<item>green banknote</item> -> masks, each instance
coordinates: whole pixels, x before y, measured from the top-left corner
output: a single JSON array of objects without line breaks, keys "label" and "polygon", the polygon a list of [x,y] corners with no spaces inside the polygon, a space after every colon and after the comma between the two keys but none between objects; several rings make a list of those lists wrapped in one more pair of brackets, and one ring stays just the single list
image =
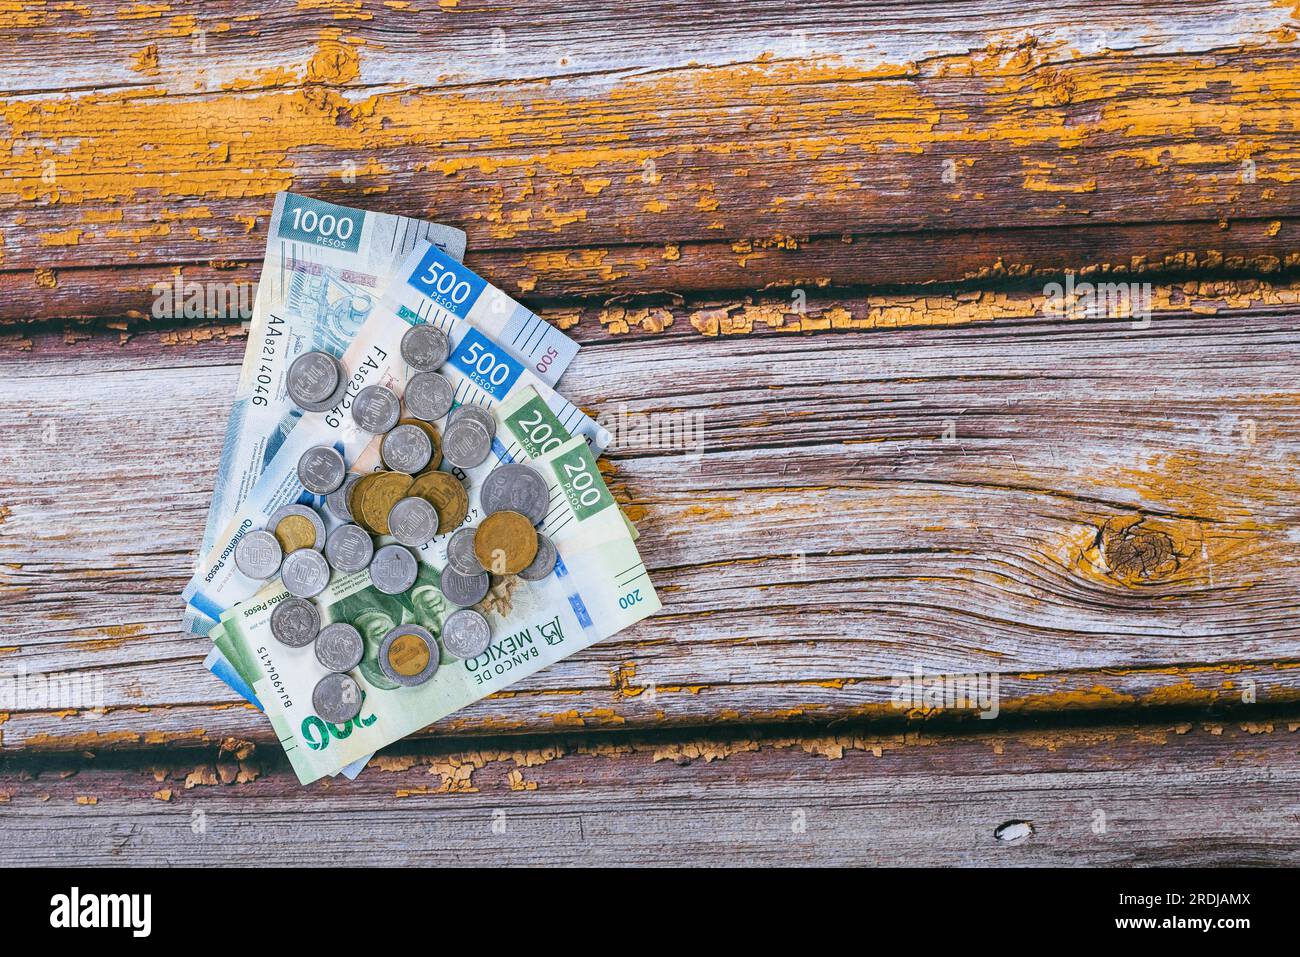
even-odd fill
[{"label": "green banknote", "polygon": [[269,625],[271,610],[289,595],[275,582],[224,613],[212,637],[254,688],[301,781],[306,783],[336,772],[360,758],[653,614],[661,606],[624,518],[608,490],[585,439],[578,437],[540,443],[532,463],[551,488],[552,509],[540,529],[553,540],[560,555],[555,571],[541,582],[530,583],[514,577],[502,578],[481,606],[493,629],[492,644],[476,659],[456,660],[443,651],[440,666],[429,682],[417,687],[395,687],[378,671],[377,654],[382,635],[398,624],[417,622],[439,636],[449,608],[438,586],[446,549],[422,549],[420,579],[406,596],[386,596],[374,589],[367,573],[337,577],[317,600],[323,622],[347,621],[359,629],[366,641],[366,656],[354,673],[365,696],[359,716],[342,725],[328,723],[312,712],[312,690],[326,672],[311,647],[289,648],[273,639]]}]

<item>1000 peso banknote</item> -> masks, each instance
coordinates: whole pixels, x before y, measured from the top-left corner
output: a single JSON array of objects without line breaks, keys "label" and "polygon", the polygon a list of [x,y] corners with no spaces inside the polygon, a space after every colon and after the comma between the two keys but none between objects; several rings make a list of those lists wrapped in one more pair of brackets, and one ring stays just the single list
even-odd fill
[{"label": "1000 peso banknote", "polygon": [[397,624],[420,624],[438,638],[446,616],[456,609],[445,600],[438,585],[445,554],[424,552],[416,585],[403,596],[385,595],[373,587],[366,572],[337,577],[317,600],[324,622],[347,621],[362,633],[367,651],[355,673],[364,694],[360,714],[344,724],[330,724],[313,712],[312,691],[326,672],[311,647],[291,648],[276,641],[270,633],[270,613],[288,594],[277,581],[226,612],[214,634],[218,646],[251,683],[303,784],[339,771],[384,746],[631,625],[660,609],[660,603],[621,513],[606,486],[585,439],[578,436],[550,446],[532,464],[551,488],[551,509],[540,528],[555,544],[559,557],[553,574],[534,584],[512,577],[504,579],[504,593],[490,595],[482,606],[492,626],[492,642],[484,653],[462,661],[442,652],[439,668],[423,686],[401,687],[386,679],[376,661],[382,637]]},{"label": "1000 peso banknote", "polygon": [[[350,414],[351,399],[364,387],[379,383],[402,395],[409,373],[398,351],[402,336],[412,325],[431,321],[447,333],[452,352],[442,371],[453,384],[457,403],[494,407],[522,389],[534,388],[567,431],[592,443],[599,450],[610,440],[607,432],[547,385],[534,370],[458,314],[437,308],[421,316],[401,302],[402,291],[390,289],[383,302],[374,310],[341,359],[348,380],[347,392],[337,405],[324,412],[308,412],[288,436],[239,509],[214,540],[214,545],[200,560],[197,569],[182,596],[203,615],[216,621],[224,610],[252,595],[260,585],[238,574],[232,559],[235,547],[246,532],[262,527],[279,506],[311,499],[297,475],[297,462],[305,450],[316,445],[335,446],[353,466],[374,437],[357,429]],[[408,284],[416,282],[430,251],[427,245],[413,251],[398,276],[408,276]],[[460,274],[472,274],[459,265]]]}]

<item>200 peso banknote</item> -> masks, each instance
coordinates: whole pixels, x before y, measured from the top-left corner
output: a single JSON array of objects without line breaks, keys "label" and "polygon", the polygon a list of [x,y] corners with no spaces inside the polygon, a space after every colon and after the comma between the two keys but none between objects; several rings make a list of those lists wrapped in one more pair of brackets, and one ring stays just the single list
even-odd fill
[{"label": "200 peso banknote", "polygon": [[439,637],[445,617],[453,610],[438,588],[445,556],[432,549],[424,551],[416,584],[405,596],[390,596],[375,590],[366,572],[337,577],[316,600],[324,622],[348,621],[362,633],[367,651],[355,673],[364,694],[360,714],[344,724],[330,724],[313,712],[312,689],[326,673],[311,647],[291,648],[276,641],[270,631],[270,613],[288,594],[277,581],[226,612],[213,637],[252,686],[303,784],[358,762],[372,752],[643,619],[661,606],[623,517],[602,478],[586,441],[579,436],[550,447],[531,463],[551,488],[551,509],[540,528],[555,544],[559,556],[554,573],[535,584],[512,577],[504,580],[505,594],[492,594],[482,605],[494,634],[488,649],[474,658],[459,660],[442,651],[438,669],[424,685],[401,688],[385,678],[376,661],[382,637],[397,624],[420,624]]},{"label": "200 peso banknote", "polygon": [[[421,316],[402,303],[401,278],[395,278],[382,303],[373,311],[341,359],[348,376],[346,392],[338,404],[324,412],[308,412],[286,438],[243,504],[214,540],[214,545],[203,558],[182,596],[203,615],[216,621],[224,610],[253,594],[260,585],[238,574],[231,557],[243,534],[263,526],[277,508],[295,502],[320,503],[305,490],[297,474],[298,459],[310,446],[332,445],[354,464],[374,437],[357,429],[350,415],[351,399],[364,387],[381,383],[401,395],[410,374],[398,352],[402,335],[412,325],[428,321],[446,331],[452,351],[443,371],[453,385],[457,404],[473,403],[490,408],[518,391],[532,387],[570,434],[581,436],[599,450],[607,444],[610,436],[588,416],[550,388],[535,372],[457,313],[434,307]],[[427,247],[414,250],[397,277],[406,276],[406,284],[418,283],[427,270],[426,262],[437,251]],[[457,277],[468,274],[467,268],[457,265]]]}]

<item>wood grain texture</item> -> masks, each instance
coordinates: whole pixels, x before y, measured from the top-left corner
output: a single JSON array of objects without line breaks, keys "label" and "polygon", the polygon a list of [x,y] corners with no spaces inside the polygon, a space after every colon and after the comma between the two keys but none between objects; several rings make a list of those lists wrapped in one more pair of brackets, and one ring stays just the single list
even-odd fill
[{"label": "wood grain texture", "polygon": [[[281,759],[232,740],[220,754],[169,753],[142,765],[101,758],[55,757],[20,771],[0,768],[0,864],[219,865],[257,861],[273,866],[576,864],[733,866],[751,864],[820,865],[1295,865],[1300,859],[1300,779],[1295,720],[1271,719],[1248,724],[1198,721],[966,735],[848,731],[797,736],[766,734],[669,739],[614,735],[550,738],[540,743],[491,742],[477,748],[403,749],[374,762],[356,782],[326,781],[301,789]],[[1016,842],[998,839],[999,829],[1023,821],[1032,833]]]},{"label": "wood grain texture", "polygon": [[[11,153],[10,190],[0,196],[0,319],[148,314],[160,272],[232,265],[237,278],[253,280],[274,191],[290,187],[343,202],[436,217],[467,228],[474,262],[508,289],[549,297],[598,296],[828,285],[966,281],[1074,269],[1179,271],[1190,267],[1265,274],[1297,266],[1296,114],[1300,93],[1293,5],[1257,0],[1179,3],[1177,12],[1135,3],[1015,4],[998,0],[943,5],[758,3],[734,9],[537,6],[526,28],[498,6],[466,0],[453,5],[359,3],[267,11],[252,2],[200,7],[90,5],[13,12],[1,33],[0,138]],[[38,54],[54,38],[75,50],[50,72]]]}]

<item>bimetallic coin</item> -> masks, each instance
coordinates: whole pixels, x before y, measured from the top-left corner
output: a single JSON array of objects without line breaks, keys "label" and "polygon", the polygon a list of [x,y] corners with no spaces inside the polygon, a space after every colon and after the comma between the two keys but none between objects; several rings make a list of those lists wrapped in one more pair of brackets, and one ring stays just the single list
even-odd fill
[{"label": "bimetallic coin", "polygon": [[441,637],[442,645],[449,654],[461,659],[467,659],[476,657],[484,652],[490,643],[491,631],[488,621],[481,613],[469,608],[462,608],[448,616],[444,622]]},{"label": "bimetallic coin", "polygon": [[395,503],[389,513],[388,520],[391,535],[404,545],[418,547],[430,541],[437,533],[439,518],[436,508],[429,502],[423,498],[413,496],[404,498]]},{"label": "bimetallic coin", "polygon": [[312,694],[312,706],[317,716],[332,724],[343,724],[355,717],[360,712],[362,697],[360,686],[351,676],[341,673],[330,673],[320,680],[315,687]]},{"label": "bimetallic coin", "polygon": [[283,553],[280,543],[273,534],[267,531],[253,531],[244,535],[237,544],[234,555],[235,565],[239,572],[249,578],[257,580],[268,580],[280,570]]},{"label": "bimetallic coin", "polygon": [[403,336],[400,343],[400,353],[407,364],[419,372],[430,372],[437,369],[446,363],[450,349],[448,338],[442,331],[431,325],[422,323],[412,326]]},{"label": "bimetallic coin", "polygon": [[356,667],[361,661],[364,654],[364,642],[358,630],[350,624],[343,622],[336,622],[325,626],[319,633],[314,648],[317,659],[324,667],[333,672],[346,672]]},{"label": "bimetallic coin", "polygon": [[384,675],[396,683],[408,687],[423,684],[437,671],[439,656],[436,643],[430,632],[418,625],[401,625],[389,631],[381,642],[378,657],[379,666]]},{"label": "bimetallic coin", "polygon": [[464,575],[478,575],[484,571],[478,560],[474,550],[475,527],[465,527],[457,530],[447,542],[447,565],[456,571]]},{"label": "bimetallic coin", "polygon": [[354,521],[349,505],[349,501],[352,489],[363,477],[360,473],[348,473],[342,485],[326,496],[324,504],[327,510],[336,518],[344,522],[350,522]]},{"label": "bimetallic coin", "polygon": [[365,431],[376,434],[387,432],[396,424],[400,416],[400,401],[390,389],[379,385],[372,385],[361,390],[352,401],[351,409],[353,418],[357,425]]},{"label": "bimetallic coin", "polygon": [[532,582],[543,580],[553,572],[558,558],[557,548],[548,536],[538,532],[537,536],[538,546],[536,556],[530,564],[518,573],[519,578]]},{"label": "bimetallic coin", "polygon": [[435,421],[444,417],[451,409],[454,397],[454,388],[447,378],[436,372],[423,372],[411,377],[404,391],[404,400],[409,414],[425,421]]},{"label": "bimetallic coin", "polygon": [[337,450],[329,446],[316,446],[306,450],[300,458],[297,467],[297,472],[299,479],[307,490],[319,495],[326,495],[336,490],[342,485],[347,473],[346,465],[342,456]]},{"label": "bimetallic coin", "polygon": [[323,554],[310,548],[301,548],[285,557],[281,570],[281,579],[286,589],[293,595],[300,598],[310,598],[321,593],[330,581],[330,568]]},{"label": "bimetallic coin", "polygon": [[407,548],[398,544],[389,544],[378,549],[369,567],[369,572],[373,583],[378,590],[386,594],[400,594],[409,590],[416,580],[418,569],[418,562]]},{"label": "bimetallic coin", "polygon": [[320,630],[320,619],[318,610],[312,602],[296,597],[290,597],[279,602],[273,610],[270,617],[270,628],[273,636],[281,643],[290,647],[303,647],[315,640]]},{"label": "bimetallic coin", "polygon": [[412,424],[396,426],[383,437],[380,448],[381,455],[384,465],[393,471],[414,474],[425,468],[431,459],[433,450],[429,436],[420,428]]},{"label": "bimetallic coin", "polygon": [[335,570],[345,573],[353,573],[361,571],[368,567],[374,555],[374,545],[369,533],[355,524],[345,524],[334,530],[327,540],[324,551],[325,556],[329,563]]},{"label": "bimetallic coin", "polygon": [[461,418],[449,423],[444,431],[443,454],[446,461],[452,465],[464,469],[472,468],[483,462],[491,451],[492,435],[476,421]]},{"label": "bimetallic coin", "polygon": [[522,514],[535,525],[541,522],[549,511],[550,491],[546,482],[540,473],[528,465],[521,463],[506,463],[498,466],[484,480],[481,491],[481,502],[485,515],[501,511],[513,511]]},{"label": "bimetallic coin", "polygon": [[343,376],[342,369],[337,359],[325,352],[311,351],[299,355],[290,365],[287,377],[287,390],[292,400],[298,405],[317,404],[331,397]]},{"label": "bimetallic coin", "polygon": [[537,533],[530,520],[517,512],[507,511],[498,511],[484,518],[477,528],[475,539],[475,553],[484,568],[497,575],[516,574],[529,566],[536,556],[538,545]]},{"label": "bimetallic coin", "polygon": [[292,504],[281,507],[272,514],[265,528],[274,534],[286,554],[301,548],[324,549],[326,534],[324,522],[316,511],[306,505]]},{"label": "bimetallic coin", "polygon": [[463,607],[474,605],[483,600],[489,588],[489,576],[485,571],[472,575],[463,574],[450,567],[445,567],[441,574],[440,585],[443,595],[453,604]]},{"label": "bimetallic coin", "polygon": [[451,473],[440,471],[431,471],[423,474],[414,480],[406,494],[423,498],[429,501],[437,510],[439,517],[438,534],[445,534],[455,529],[465,520],[469,506],[468,492],[463,484]]}]

